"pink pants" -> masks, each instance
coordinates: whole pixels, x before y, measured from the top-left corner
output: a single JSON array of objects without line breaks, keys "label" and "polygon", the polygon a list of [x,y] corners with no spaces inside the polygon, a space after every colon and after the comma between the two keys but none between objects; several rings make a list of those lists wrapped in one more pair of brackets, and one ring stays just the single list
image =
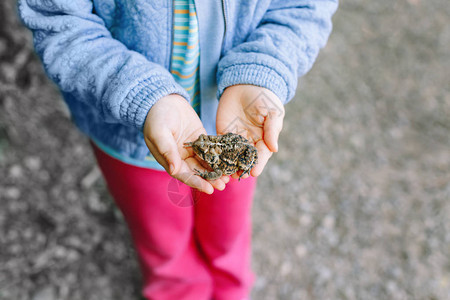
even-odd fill
[{"label": "pink pants", "polygon": [[212,195],[196,192],[172,177],[165,172],[132,166],[113,158],[94,146],[94,152],[110,191],[123,214],[130,230],[139,259],[143,275],[144,285],[143,294],[147,299],[166,300],[220,300],[247,299],[255,277],[250,269],[251,205],[256,180],[252,177],[239,181],[231,179],[223,192],[215,191]]}]

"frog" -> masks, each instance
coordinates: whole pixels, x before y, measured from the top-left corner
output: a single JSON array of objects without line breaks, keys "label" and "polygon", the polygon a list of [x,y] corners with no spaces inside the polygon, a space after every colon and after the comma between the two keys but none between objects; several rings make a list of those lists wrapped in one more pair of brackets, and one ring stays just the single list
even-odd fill
[{"label": "frog", "polygon": [[194,168],[195,174],[206,180],[215,180],[224,175],[231,175],[239,171],[242,171],[239,180],[246,174],[248,174],[258,161],[258,153],[256,148],[249,140],[238,134],[229,132],[222,135],[211,135],[201,134],[195,141],[184,143],[184,147],[192,147],[194,153],[210,167],[213,171],[201,171]]}]

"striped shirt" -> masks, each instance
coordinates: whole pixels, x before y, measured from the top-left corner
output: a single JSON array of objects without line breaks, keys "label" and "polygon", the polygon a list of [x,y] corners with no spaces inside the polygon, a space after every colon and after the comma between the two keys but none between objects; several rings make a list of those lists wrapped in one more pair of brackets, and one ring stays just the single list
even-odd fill
[{"label": "striped shirt", "polygon": [[195,111],[200,115],[200,103],[199,68],[199,55],[200,57],[199,45],[198,22],[195,7],[194,0],[174,0],[174,7],[173,42],[171,66],[171,72],[177,82],[188,92],[191,99],[191,104]]},{"label": "striped shirt", "polygon": [[[170,70],[175,79],[188,93],[191,99],[191,104],[195,111],[200,115],[200,97],[199,72],[200,54],[199,45],[198,24],[194,0],[174,0],[174,7],[173,42]],[[121,154],[113,149],[94,139],[93,140],[98,147],[111,156],[124,162],[136,166],[161,170],[165,169],[158,163],[154,157],[150,154],[143,160],[134,159]]]}]

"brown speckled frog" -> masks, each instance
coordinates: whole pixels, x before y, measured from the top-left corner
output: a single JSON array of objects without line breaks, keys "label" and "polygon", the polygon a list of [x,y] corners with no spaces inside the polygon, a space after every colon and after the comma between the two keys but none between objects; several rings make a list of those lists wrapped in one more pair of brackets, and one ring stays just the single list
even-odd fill
[{"label": "brown speckled frog", "polygon": [[213,135],[200,135],[196,141],[192,142],[184,143],[184,147],[192,147],[195,153],[212,168],[213,171],[207,171],[203,172],[196,170],[196,174],[207,180],[214,180],[219,178],[223,175],[231,175],[241,170],[243,171],[239,178],[239,179],[245,174],[249,173],[250,171],[257,162],[257,149],[246,139],[240,135],[232,133],[227,133],[227,134],[215,136]]}]

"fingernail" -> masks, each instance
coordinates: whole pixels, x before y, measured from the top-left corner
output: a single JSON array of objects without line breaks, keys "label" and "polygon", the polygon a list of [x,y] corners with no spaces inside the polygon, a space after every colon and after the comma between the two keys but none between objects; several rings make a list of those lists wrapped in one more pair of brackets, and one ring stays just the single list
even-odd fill
[{"label": "fingernail", "polygon": [[174,172],[175,166],[172,164],[170,164],[169,169],[170,174],[173,174]]}]

